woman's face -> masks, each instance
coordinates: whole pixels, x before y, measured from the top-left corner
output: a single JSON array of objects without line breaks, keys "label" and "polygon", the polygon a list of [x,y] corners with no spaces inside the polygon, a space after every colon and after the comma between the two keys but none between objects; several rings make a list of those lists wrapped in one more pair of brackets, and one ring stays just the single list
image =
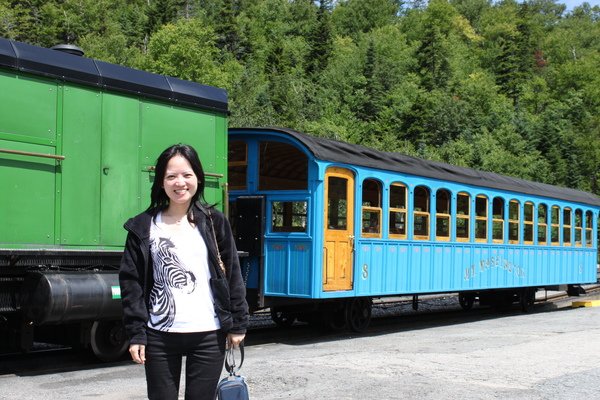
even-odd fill
[{"label": "woman's face", "polygon": [[198,179],[187,159],[180,155],[175,155],[168,161],[163,182],[163,188],[170,200],[170,204],[189,205],[190,202],[198,187]]}]

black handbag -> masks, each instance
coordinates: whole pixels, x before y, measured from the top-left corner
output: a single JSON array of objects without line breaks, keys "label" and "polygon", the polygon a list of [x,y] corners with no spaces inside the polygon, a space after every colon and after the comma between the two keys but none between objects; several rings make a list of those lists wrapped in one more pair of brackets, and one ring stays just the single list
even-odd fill
[{"label": "black handbag", "polygon": [[240,365],[236,368],[234,351],[234,347],[227,348],[225,356],[225,368],[229,375],[221,380],[218,384],[217,389],[217,396],[218,400],[249,400],[249,396],[248,387],[243,376],[238,375],[244,360],[244,351],[243,342],[239,346],[241,357]]}]

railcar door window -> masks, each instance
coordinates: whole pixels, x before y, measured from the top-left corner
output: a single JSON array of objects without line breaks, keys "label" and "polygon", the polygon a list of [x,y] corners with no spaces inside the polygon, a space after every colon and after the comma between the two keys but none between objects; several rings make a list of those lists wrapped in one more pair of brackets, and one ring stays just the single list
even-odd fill
[{"label": "railcar door window", "polygon": [[328,177],[328,189],[329,187],[328,196],[328,229],[339,230],[346,230],[347,224],[347,210],[348,203],[347,194],[347,180],[342,178],[334,177]]},{"label": "railcar door window", "polygon": [[515,244],[519,243],[519,236],[520,214],[520,205],[518,201],[512,200],[509,203],[509,243]]},{"label": "railcar door window", "polygon": [[429,218],[430,212],[429,208],[430,200],[430,193],[428,188],[421,186],[417,186],[414,191],[414,198],[413,211],[414,223],[413,228],[414,238],[418,240],[429,240]]},{"label": "railcar door window", "polygon": [[582,211],[578,209],[578,210],[575,211],[575,245],[578,246],[582,246],[583,226],[582,215]]},{"label": "railcar door window", "polygon": [[563,211],[563,244],[566,246],[571,246],[571,230],[572,226],[571,215],[571,209],[567,208],[566,207]]},{"label": "railcar door window", "polygon": [[362,237],[381,237],[381,219],[382,215],[381,200],[381,184],[377,181],[373,179],[366,179],[363,181],[362,192]]},{"label": "railcar door window", "polygon": [[457,198],[457,204],[456,227],[456,235],[457,241],[469,241],[470,209],[470,198],[469,194],[465,193],[458,193]]},{"label": "railcar door window", "polygon": [[390,186],[389,225],[389,230],[390,238],[406,239],[406,217],[407,195],[407,191],[404,185],[395,183]]},{"label": "railcar door window", "polygon": [[492,207],[493,211],[492,227],[493,233],[492,238],[495,243],[504,243],[504,199],[497,197],[493,199]]},{"label": "railcar door window", "polygon": [[534,205],[530,202],[526,202],[524,205],[524,218],[523,239],[525,244],[533,244],[534,209]]},{"label": "railcar door window", "polygon": [[548,223],[547,216],[548,218],[547,211],[547,206],[541,203],[538,207],[538,244],[543,245],[547,245],[547,221]]},{"label": "railcar door window", "polygon": [[475,211],[476,215],[475,228],[475,238],[477,242],[487,242],[487,232],[488,206],[488,202],[487,197],[483,196],[477,196],[475,202]]},{"label": "railcar door window", "polygon": [[307,201],[274,201],[272,204],[272,232],[306,232],[307,220]]},{"label": "railcar door window", "polygon": [[552,206],[551,213],[551,245],[558,245],[559,243],[559,227],[560,229],[559,220],[559,207],[557,206]]},{"label": "railcar door window", "polygon": [[450,241],[450,198],[451,196],[449,191],[444,189],[439,189],[436,193],[436,240],[443,241]]}]

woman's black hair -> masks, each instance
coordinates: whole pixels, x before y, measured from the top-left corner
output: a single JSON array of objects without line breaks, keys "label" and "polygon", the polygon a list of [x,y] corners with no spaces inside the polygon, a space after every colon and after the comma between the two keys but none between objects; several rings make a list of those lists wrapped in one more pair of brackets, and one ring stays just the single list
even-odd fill
[{"label": "woman's black hair", "polygon": [[[205,179],[204,171],[198,155],[195,149],[188,145],[180,143],[170,146],[161,153],[156,162],[154,180],[151,190],[151,202],[148,210],[155,216],[161,211],[166,209],[169,204],[169,199],[163,187],[163,183],[166,171],[167,164],[171,158],[177,155],[184,157],[190,164],[192,169],[198,180],[198,185],[196,193],[192,197],[190,208],[195,202],[199,200],[205,203],[204,197]],[[191,213],[188,209],[188,220],[192,221],[191,218]]]}]

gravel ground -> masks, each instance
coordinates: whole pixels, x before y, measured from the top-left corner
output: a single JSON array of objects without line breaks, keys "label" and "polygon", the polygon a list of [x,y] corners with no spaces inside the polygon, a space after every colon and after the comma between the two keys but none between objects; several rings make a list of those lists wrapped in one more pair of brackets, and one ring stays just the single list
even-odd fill
[{"label": "gravel ground", "polygon": [[[536,305],[531,313],[524,314],[516,310],[497,312],[490,310],[476,310],[472,313],[431,313],[439,309],[458,308],[455,298],[425,300],[417,313],[413,311],[411,303],[401,303],[377,308],[373,314],[384,313],[384,318],[376,319],[366,335],[320,333],[300,324],[264,339],[259,333],[250,332],[242,374],[246,376],[252,399],[271,400],[346,399],[351,400],[390,399],[598,399],[600,344],[600,307],[570,308],[573,298],[546,305]],[[82,399],[89,398],[113,400],[146,398],[143,368],[126,362],[107,365],[95,365],[89,369],[68,369],[57,372],[8,374],[0,376],[0,399]],[[256,316],[253,321],[268,328],[271,324],[266,316]]]}]

